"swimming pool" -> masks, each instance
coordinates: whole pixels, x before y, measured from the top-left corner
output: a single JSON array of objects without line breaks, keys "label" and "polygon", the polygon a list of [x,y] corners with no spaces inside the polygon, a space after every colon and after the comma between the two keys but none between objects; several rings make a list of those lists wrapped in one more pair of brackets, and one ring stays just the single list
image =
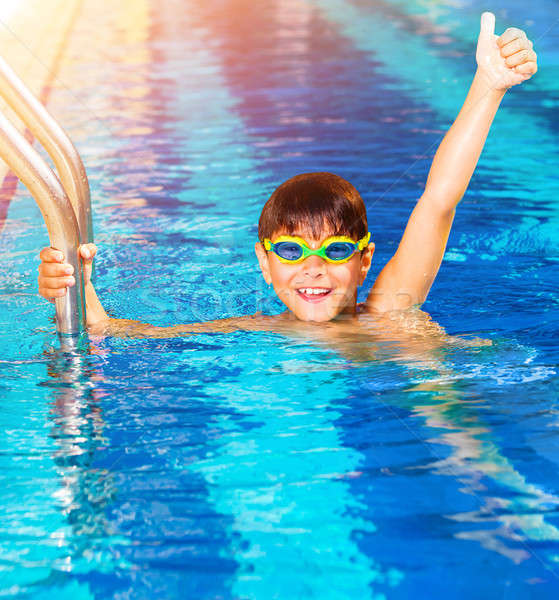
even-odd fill
[{"label": "swimming pool", "polygon": [[[526,28],[538,50],[541,71],[522,89],[512,90],[502,104],[474,178],[458,212],[443,266],[424,309],[453,336],[491,338],[493,346],[430,345],[428,338],[359,343],[359,361],[343,345],[257,333],[211,334],[164,340],[92,339],[89,349],[71,355],[60,352],[50,306],[36,295],[37,250],[48,243],[38,210],[22,188],[2,202],[9,206],[0,236],[1,349],[2,447],[0,594],[13,598],[555,598],[559,589],[558,293],[557,75],[559,64],[554,3],[539,1],[529,7],[515,1],[496,14],[498,31],[513,25]],[[421,192],[435,147],[462,103],[474,68],[473,52],[483,3],[311,0],[151,2],[147,0],[113,3],[84,0],[49,97],[49,109],[65,126],[82,154],[90,179],[99,256],[96,287],[110,313],[162,325],[282,309],[258,275],[253,249],[260,207],[277,184],[297,172],[329,170],[351,180],[364,196],[377,251],[363,295],[395,248],[411,208]]]}]

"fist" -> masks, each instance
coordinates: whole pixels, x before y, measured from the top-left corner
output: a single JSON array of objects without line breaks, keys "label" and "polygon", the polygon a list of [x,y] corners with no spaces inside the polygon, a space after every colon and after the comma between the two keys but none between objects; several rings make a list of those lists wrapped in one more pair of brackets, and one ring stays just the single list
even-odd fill
[{"label": "fist", "polygon": [[494,31],[495,25],[495,17],[493,13],[486,12],[481,15],[481,26],[476,53],[476,59],[478,66],[478,70],[484,77],[491,88],[498,90],[506,90],[525,81],[537,72],[537,56],[533,49],[533,44],[527,37],[524,31],[516,28],[509,28],[500,36],[495,35]]}]

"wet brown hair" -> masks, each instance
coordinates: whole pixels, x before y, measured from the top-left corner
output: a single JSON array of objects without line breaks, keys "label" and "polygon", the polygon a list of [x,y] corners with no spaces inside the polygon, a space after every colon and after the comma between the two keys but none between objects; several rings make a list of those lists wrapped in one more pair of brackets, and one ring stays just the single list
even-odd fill
[{"label": "wet brown hair", "polygon": [[271,238],[275,233],[284,232],[288,233],[307,232],[317,239],[327,236],[346,235],[357,241],[366,235],[368,229],[366,211],[362,198],[353,185],[341,177],[327,172],[315,172],[297,175],[282,183],[273,193],[263,208],[259,221],[258,230],[259,239]]}]

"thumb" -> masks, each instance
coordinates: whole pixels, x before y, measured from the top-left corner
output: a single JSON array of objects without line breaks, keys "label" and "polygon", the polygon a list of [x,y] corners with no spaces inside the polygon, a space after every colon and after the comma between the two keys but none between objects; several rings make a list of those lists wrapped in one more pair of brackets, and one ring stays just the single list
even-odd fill
[{"label": "thumb", "polygon": [[79,249],[80,255],[84,262],[91,262],[95,256],[97,251],[96,245],[92,243],[88,243],[90,244],[85,244],[81,245]]},{"label": "thumb", "polygon": [[84,244],[79,247],[79,252],[82,259],[82,270],[85,286],[89,283],[91,279],[93,258],[95,257],[97,251],[97,247],[93,244]]},{"label": "thumb", "polygon": [[484,12],[481,16],[480,39],[493,39],[495,27],[495,15],[490,12]]}]

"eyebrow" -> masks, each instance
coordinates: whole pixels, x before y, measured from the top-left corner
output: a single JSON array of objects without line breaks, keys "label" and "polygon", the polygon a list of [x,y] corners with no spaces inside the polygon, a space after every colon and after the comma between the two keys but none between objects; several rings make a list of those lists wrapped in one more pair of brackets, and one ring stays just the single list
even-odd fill
[{"label": "eyebrow", "polygon": [[292,233],[280,234],[283,235],[288,235],[294,237],[298,237],[302,239],[309,244],[315,243],[320,244],[325,240],[333,236],[329,235],[325,236],[327,237],[321,237],[318,241],[314,240],[310,237],[304,234],[298,232],[296,233]]},{"label": "eyebrow", "polygon": [[[299,237],[308,240],[312,239],[312,232],[303,232],[295,230],[295,232],[286,232],[278,234],[280,235],[290,235],[294,237]],[[346,234],[338,234],[334,232],[329,232],[321,235],[318,239],[323,240],[340,235],[348,235]]]}]

